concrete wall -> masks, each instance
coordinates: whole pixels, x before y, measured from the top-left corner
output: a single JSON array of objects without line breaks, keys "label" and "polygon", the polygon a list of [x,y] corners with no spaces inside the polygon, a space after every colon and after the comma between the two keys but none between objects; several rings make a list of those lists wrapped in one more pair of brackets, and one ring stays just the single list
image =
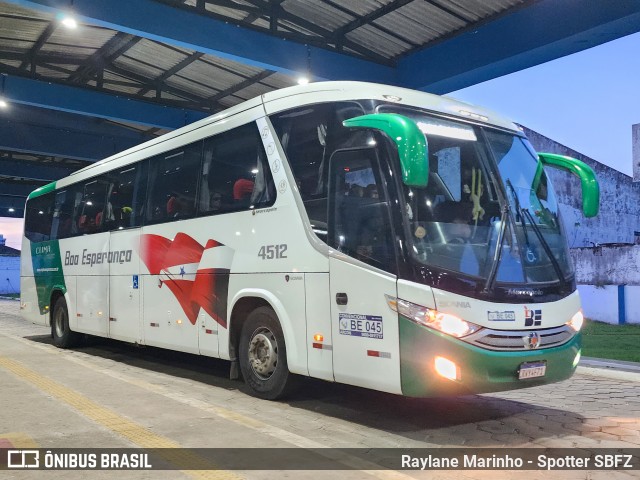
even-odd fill
[{"label": "concrete wall", "polygon": [[10,293],[19,293],[20,283],[20,256],[0,256],[0,295]]},{"label": "concrete wall", "polygon": [[633,170],[633,182],[640,182],[640,124],[636,124],[632,126],[632,148]]},{"label": "concrete wall", "polygon": [[582,160],[594,169],[600,185],[600,213],[596,218],[587,219],[581,213],[582,198],[580,182],[578,178],[564,171],[548,168],[546,170],[552,181],[559,201],[570,248],[589,246],[593,243],[635,243],[634,231],[640,231],[640,212],[638,208],[640,197],[640,183],[634,183],[631,177],[596,161],[548,138],[534,131],[524,128],[525,133],[537,151],[562,154]]},{"label": "concrete wall", "polygon": [[[581,298],[583,311],[585,316],[590,319],[613,324],[640,324],[640,286],[626,286],[620,287],[616,285],[606,285],[602,286],[586,285],[578,285],[578,289]],[[620,312],[619,303],[619,297],[621,288],[623,289],[624,301],[623,299],[624,308],[623,312]]]},{"label": "concrete wall", "polygon": [[[640,245],[625,245],[621,246],[604,246],[572,249],[571,254],[576,271],[576,280],[581,297],[584,314],[588,318],[609,323],[640,323]],[[619,308],[619,298],[622,293],[624,308],[622,313]],[[622,292],[619,286],[624,286]]]},{"label": "concrete wall", "polygon": [[590,319],[613,324],[619,324],[618,299],[618,286],[610,285],[601,286],[597,287],[592,285],[578,285],[578,290],[580,294],[584,316]]},{"label": "concrete wall", "polygon": [[640,285],[640,245],[624,245],[622,246],[603,246],[595,248],[578,248],[570,250],[576,271],[576,280],[577,284],[606,285]]}]

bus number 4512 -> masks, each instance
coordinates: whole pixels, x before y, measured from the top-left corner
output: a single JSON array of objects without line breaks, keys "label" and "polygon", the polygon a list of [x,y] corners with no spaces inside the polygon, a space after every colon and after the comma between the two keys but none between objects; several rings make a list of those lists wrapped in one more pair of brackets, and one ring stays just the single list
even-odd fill
[{"label": "bus number 4512", "polygon": [[278,245],[269,245],[261,246],[259,250],[258,256],[264,260],[278,259],[287,258],[286,252],[288,247],[287,244],[280,244]]}]

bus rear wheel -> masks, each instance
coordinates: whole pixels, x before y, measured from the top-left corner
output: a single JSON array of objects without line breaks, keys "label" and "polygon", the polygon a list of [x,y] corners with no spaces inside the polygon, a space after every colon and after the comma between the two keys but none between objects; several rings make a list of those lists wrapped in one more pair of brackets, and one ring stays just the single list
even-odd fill
[{"label": "bus rear wheel", "polygon": [[292,380],[287,364],[286,349],[283,332],[277,317],[270,307],[259,307],[249,314],[242,328],[239,349],[239,358],[240,368],[245,382],[254,396],[264,399],[273,400],[283,397],[289,392]]},{"label": "bus rear wheel", "polygon": [[77,345],[81,339],[81,335],[71,330],[69,326],[69,318],[67,305],[64,297],[60,296],[56,301],[53,311],[52,321],[51,326],[54,345],[60,348],[70,348]]}]

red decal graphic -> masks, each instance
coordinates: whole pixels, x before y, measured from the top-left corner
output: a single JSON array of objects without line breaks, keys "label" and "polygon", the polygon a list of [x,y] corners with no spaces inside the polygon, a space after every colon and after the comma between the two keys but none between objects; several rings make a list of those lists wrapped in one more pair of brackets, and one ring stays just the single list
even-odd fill
[{"label": "red decal graphic", "polygon": [[[209,239],[204,247],[194,239],[185,233],[178,233],[173,241],[161,236],[152,234],[145,234],[141,236],[140,256],[151,274],[163,276],[158,283],[159,288],[166,285],[176,298],[189,321],[195,326],[199,312],[201,308],[223,327],[226,328],[227,299],[230,265],[223,265],[213,268],[209,266],[200,268],[201,261],[206,252],[212,249],[226,246],[215,240]],[[185,278],[184,265],[199,264],[194,279]],[[180,274],[173,274],[168,270],[173,267],[180,267]]]}]

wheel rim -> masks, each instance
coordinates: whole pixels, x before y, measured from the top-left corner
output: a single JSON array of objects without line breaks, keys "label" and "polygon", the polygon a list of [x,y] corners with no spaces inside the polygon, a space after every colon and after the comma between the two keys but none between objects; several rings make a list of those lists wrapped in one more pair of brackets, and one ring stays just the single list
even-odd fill
[{"label": "wheel rim", "polygon": [[263,380],[269,379],[276,369],[278,360],[278,345],[274,334],[267,327],[261,327],[254,332],[250,340],[248,353],[249,363],[255,375]]},{"label": "wheel rim", "polygon": [[55,311],[54,323],[56,335],[59,338],[63,337],[65,330],[65,314],[64,309],[59,309],[56,313]]}]

